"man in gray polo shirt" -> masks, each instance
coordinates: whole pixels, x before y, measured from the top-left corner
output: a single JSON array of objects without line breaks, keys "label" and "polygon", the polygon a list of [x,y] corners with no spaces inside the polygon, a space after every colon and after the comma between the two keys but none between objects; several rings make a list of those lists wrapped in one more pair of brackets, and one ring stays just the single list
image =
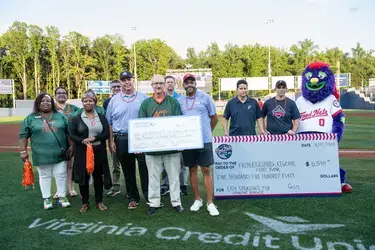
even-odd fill
[{"label": "man in gray polo shirt", "polygon": [[[237,96],[227,102],[224,113],[222,121],[222,125],[224,130],[224,135],[229,136],[256,135],[255,123],[258,123],[260,135],[265,133],[263,119],[261,110],[256,100],[247,96],[248,86],[247,82],[244,80],[239,80],[237,83]],[[228,131],[228,120],[231,119],[230,123],[229,134]]]}]

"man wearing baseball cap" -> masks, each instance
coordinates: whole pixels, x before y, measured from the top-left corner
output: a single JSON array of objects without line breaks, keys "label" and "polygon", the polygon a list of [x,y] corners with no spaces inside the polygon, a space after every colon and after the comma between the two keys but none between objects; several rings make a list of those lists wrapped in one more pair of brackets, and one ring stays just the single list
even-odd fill
[{"label": "man wearing baseball cap", "polygon": [[131,73],[127,71],[123,71],[120,75],[121,88],[121,92],[113,96],[107,107],[106,117],[110,126],[110,132],[109,143],[111,152],[115,152],[121,164],[125,180],[128,203],[128,209],[136,209],[140,200],[140,196],[138,191],[136,179],[136,165],[135,161],[137,158],[143,196],[148,203],[148,173],[144,154],[136,154],[128,153],[128,123],[130,119],[138,118],[138,114],[142,101],[149,97],[144,93],[135,91],[133,81],[133,77]]},{"label": "man wearing baseball cap", "polygon": [[183,86],[186,91],[186,95],[181,96],[178,100],[180,104],[182,113],[184,115],[194,116],[199,115],[202,121],[202,127],[204,147],[201,149],[185,150],[183,152],[184,165],[189,167],[190,179],[191,184],[195,198],[194,204],[190,207],[190,211],[197,211],[204,205],[200,195],[198,180],[198,165],[200,166],[203,174],[203,181],[206,192],[207,204],[207,210],[211,216],[216,216],[220,214],[213,202],[213,185],[210,167],[214,162],[212,148],[212,132],[218,121],[215,104],[210,96],[206,93],[196,88],[196,77],[192,74],[186,74],[183,78]]},{"label": "man wearing baseball cap", "polygon": [[287,89],[287,85],[285,81],[280,80],[276,82],[275,88],[276,96],[269,99],[264,103],[262,113],[262,117],[267,117],[266,122],[266,130],[271,134],[286,134],[293,135],[297,132],[299,125],[300,114],[295,102],[286,96]]},{"label": "man wearing baseball cap", "polygon": [[[180,189],[182,194],[184,195],[188,195],[189,193],[187,188],[188,184],[188,175],[189,169],[183,165],[183,160],[182,153],[180,154],[181,158],[180,162],[181,166],[180,179]],[[176,92],[175,90],[176,86],[175,78],[173,76],[169,75],[165,77],[165,92],[170,96],[176,99],[178,99],[181,95],[182,94]],[[165,169],[164,168],[162,174],[161,195],[163,196],[170,192],[169,187],[169,185],[167,173]]]}]

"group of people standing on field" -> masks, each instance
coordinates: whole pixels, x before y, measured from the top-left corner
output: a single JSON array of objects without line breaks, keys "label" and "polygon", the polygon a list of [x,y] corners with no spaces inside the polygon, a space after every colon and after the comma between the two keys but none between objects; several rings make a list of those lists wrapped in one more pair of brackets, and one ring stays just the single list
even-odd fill
[{"label": "group of people standing on field", "polygon": [[[69,196],[77,196],[73,183],[78,183],[82,204],[80,211],[86,213],[89,209],[89,184],[93,182],[95,193],[95,202],[98,209],[103,210],[107,209],[103,202],[103,189],[109,189],[108,196],[120,194],[120,166],[125,178],[128,209],[136,209],[141,201],[136,179],[136,166],[138,166],[143,196],[149,207],[148,214],[152,214],[165,205],[161,201],[161,196],[169,192],[172,205],[177,212],[183,212],[180,195],[187,195],[188,176],[187,169],[189,169],[191,186],[194,194],[194,201],[190,208],[191,211],[198,211],[203,205],[198,183],[198,165],[202,170],[207,203],[206,208],[210,215],[217,216],[219,212],[213,202],[213,185],[210,167],[213,165],[212,132],[218,121],[215,105],[211,97],[206,93],[197,89],[195,76],[191,74],[184,75],[183,86],[186,91],[185,96],[175,92],[175,79],[171,76],[155,75],[150,82],[154,92],[151,97],[134,89],[133,76],[128,70],[120,74],[119,80],[112,81],[111,85],[113,96],[105,101],[102,108],[97,105],[97,97],[92,90],[87,90],[81,97],[83,109],[67,103],[68,94],[63,86],[56,89],[54,99],[49,93],[40,93],[35,100],[33,112],[25,118],[20,127],[21,157],[23,161],[30,160],[27,149],[29,139],[31,143],[33,165],[38,166],[39,182],[45,209],[52,209],[51,187],[52,177],[56,180],[57,193],[52,197],[57,199],[57,203],[63,207],[72,206],[67,198],[67,185]],[[132,119],[150,117],[177,116],[179,115],[197,115],[201,117],[203,134],[204,148],[191,150],[139,153],[128,153],[128,121]],[[86,170],[86,149],[89,144],[93,147],[95,166],[91,177]],[[111,154],[113,171],[111,177],[107,155],[107,142]]]},{"label": "group of people standing on field", "polygon": [[[187,73],[183,78],[183,87],[186,92],[183,96],[175,91],[175,79],[171,76],[154,75],[151,81],[153,92],[151,97],[134,89],[133,75],[126,70],[120,74],[119,80],[111,81],[112,96],[104,101],[103,108],[97,105],[97,95],[91,90],[85,91],[81,98],[83,109],[67,103],[68,93],[64,87],[56,88],[54,98],[47,93],[40,93],[35,99],[33,112],[24,119],[20,128],[21,160],[26,161],[30,159],[27,150],[29,138],[31,143],[33,165],[38,166],[40,188],[45,209],[52,209],[51,187],[52,177],[55,178],[57,190],[53,197],[61,207],[71,207],[66,192],[72,197],[77,196],[73,183],[77,183],[82,201],[81,212],[87,212],[89,208],[89,185],[93,182],[95,193],[95,201],[97,208],[103,211],[107,209],[103,202],[103,190],[108,189],[107,196],[114,196],[120,193],[120,181],[121,168],[125,179],[126,195],[128,209],[136,209],[141,200],[137,185],[136,166],[138,166],[142,194],[148,206],[148,214],[152,214],[165,205],[161,202],[161,196],[169,193],[172,206],[178,212],[184,212],[180,195],[188,195],[188,174],[195,199],[189,210],[198,211],[203,205],[198,183],[198,165],[202,171],[207,203],[206,208],[210,215],[215,216],[220,214],[213,200],[213,182],[210,168],[213,164],[212,133],[218,122],[215,105],[211,97],[206,93],[198,89],[195,76]],[[287,89],[285,81],[278,81],[275,88],[276,96],[266,101],[261,109],[256,100],[248,96],[247,82],[241,79],[237,84],[237,96],[227,102],[223,116],[222,123],[225,136],[256,135],[256,123],[260,134],[284,134],[295,135],[298,129],[300,115],[294,101],[285,96]],[[171,116],[181,115],[201,116],[204,147],[200,149],[185,150],[181,151],[173,150],[161,152],[129,153],[128,146],[128,123],[130,119]],[[91,177],[86,170],[86,150],[88,145],[92,146],[94,154],[94,170]],[[107,145],[111,153],[112,172],[108,164]],[[264,121],[267,116],[267,125]]]}]

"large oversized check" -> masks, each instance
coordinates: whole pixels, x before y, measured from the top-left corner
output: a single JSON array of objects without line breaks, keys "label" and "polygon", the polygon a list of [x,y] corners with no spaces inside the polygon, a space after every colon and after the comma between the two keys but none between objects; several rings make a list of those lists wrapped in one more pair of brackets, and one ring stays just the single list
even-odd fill
[{"label": "large oversized check", "polygon": [[203,137],[201,120],[199,116],[170,116],[166,117],[144,118],[130,120],[128,132],[129,140],[129,153],[144,152],[151,152],[175,150],[193,149],[198,148],[203,148]]},{"label": "large oversized check", "polygon": [[282,135],[252,136],[213,137],[213,152],[215,161],[214,172],[214,195],[216,199],[223,199],[279,196],[336,196],[341,195],[341,190],[337,140],[335,134],[302,134],[294,136]]}]

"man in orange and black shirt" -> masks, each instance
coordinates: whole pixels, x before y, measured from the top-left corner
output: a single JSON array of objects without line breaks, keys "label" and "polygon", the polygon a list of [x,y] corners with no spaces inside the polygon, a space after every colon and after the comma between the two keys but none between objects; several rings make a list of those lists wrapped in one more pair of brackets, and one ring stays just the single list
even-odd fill
[{"label": "man in orange and black shirt", "polygon": [[[148,192],[149,208],[148,213],[151,214],[155,213],[157,208],[161,208],[160,181],[160,175],[164,167],[166,169],[169,181],[170,191],[170,197],[172,205],[178,213],[183,211],[180,196],[180,181],[179,177],[180,171],[180,152],[176,151],[164,151],[162,152],[151,152],[145,153],[149,177],[149,185]],[[155,75],[151,81],[152,87],[154,91],[153,96],[143,101],[140,108],[138,117],[141,118],[152,117],[175,116],[181,115],[181,112],[179,102],[174,98],[166,94],[164,90],[165,81],[163,76],[159,75]]]}]

